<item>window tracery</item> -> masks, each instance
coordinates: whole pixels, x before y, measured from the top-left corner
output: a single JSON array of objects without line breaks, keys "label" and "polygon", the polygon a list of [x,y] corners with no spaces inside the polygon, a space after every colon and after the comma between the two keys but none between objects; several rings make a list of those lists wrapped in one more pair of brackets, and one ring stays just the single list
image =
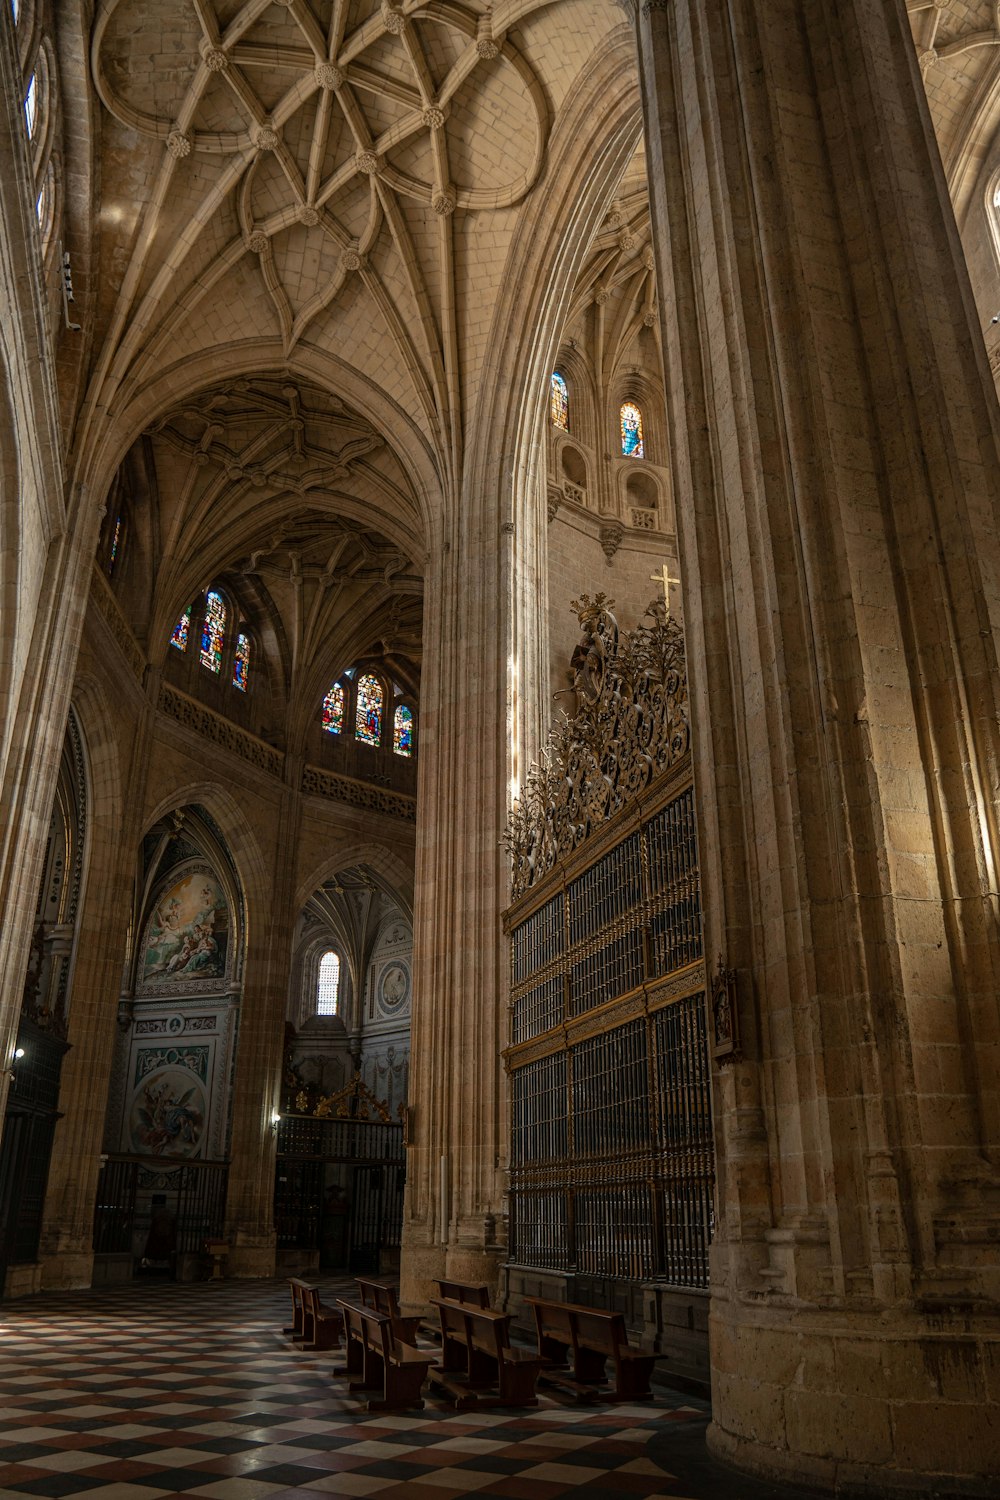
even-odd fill
[{"label": "window tracery", "polygon": [[340,965],[339,955],[333,950],[327,950],[321,957],[319,966],[316,999],[316,1014],[320,1016],[333,1016],[337,1014],[339,991]]}]

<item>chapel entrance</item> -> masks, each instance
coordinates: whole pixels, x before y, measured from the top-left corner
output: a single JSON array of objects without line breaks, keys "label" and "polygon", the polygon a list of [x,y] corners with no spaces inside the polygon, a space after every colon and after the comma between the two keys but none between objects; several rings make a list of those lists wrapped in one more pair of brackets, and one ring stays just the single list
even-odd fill
[{"label": "chapel entrance", "polygon": [[402,1228],[405,1157],[402,1123],[392,1120],[385,1103],[373,1097],[357,1074],[351,1084],[332,1098],[319,1100],[308,1115],[309,1100],[303,1095],[279,1123],[274,1202],[278,1270],[312,1268],[356,1274],[382,1274],[398,1270]]}]

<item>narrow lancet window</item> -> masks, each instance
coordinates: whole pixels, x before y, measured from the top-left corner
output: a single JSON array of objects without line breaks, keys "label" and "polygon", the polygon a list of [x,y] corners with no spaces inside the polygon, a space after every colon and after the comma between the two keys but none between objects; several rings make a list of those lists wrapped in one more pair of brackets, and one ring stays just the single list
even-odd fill
[{"label": "narrow lancet window", "polygon": [[338,682],[333,685],[327,694],[323,702],[322,725],[323,730],[334,735],[339,735],[343,729],[345,705],[344,687]]},{"label": "narrow lancet window", "polygon": [[621,449],[622,455],[640,458],[644,457],[643,424],[641,411],[635,403],[627,402],[621,406],[620,415]]},{"label": "narrow lancet window", "polygon": [[248,688],[251,648],[250,638],[245,633],[240,632],[237,637],[237,642],[233,665],[233,685],[245,693]]},{"label": "narrow lancet window", "polygon": [[170,644],[182,652],[186,652],[187,648],[190,627],[191,611],[190,606],[182,614],[175,625],[170,640]]},{"label": "narrow lancet window", "polygon": [[223,643],[226,620],[226,608],[221,595],[213,589],[207,596],[201,643],[201,664],[216,674],[221,672]]},{"label": "narrow lancet window", "polygon": [[377,678],[370,674],[365,674],[359,679],[357,689],[356,736],[361,742],[377,747],[381,740],[383,690]]},{"label": "narrow lancet window", "polygon": [[332,1016],[337,1014],[339,983],[340,960],[336,952],[331,950],[324,953],[320,959],[316,1004],[316,1014],[322,1016]]},{"label": "narrow lancet window", "polygon": [[113,576],[122,540],[123,528],[123,517],[119,514],[116,519],[112,539],[108,564],[108,573],[109,577]]},{"label": "narrow lancet window", "polygon": [[550,414],[553,425],[568,432],[568,391],[566,382],[560,372],[552,372],[550,392]]},{"label": "narrow lancet window", "polygon": [[33,73],[29,81],[24,103],[24,109],[28,139],[34,138],[38,117],[38,98],[37,75]]},{"label": "narrow lancet window", "polygon": [[399,705],[395,712],[393,730],[393,749],[396,754],[408,757],[412,756],[413,736],[413,715],[410,709],[404,705]]}]

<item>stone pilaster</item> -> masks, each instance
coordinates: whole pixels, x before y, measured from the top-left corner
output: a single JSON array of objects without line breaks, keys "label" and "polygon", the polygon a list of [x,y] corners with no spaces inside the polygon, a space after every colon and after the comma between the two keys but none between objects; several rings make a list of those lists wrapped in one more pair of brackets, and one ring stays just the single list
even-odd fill
[{"label": "stone pilaster", "polygon": [[996,830],[1000,472],[996,405],[902,5],[780,0],[650,0],[638,21],[674,448],[674,475],[692,686],[708,955],[737,969],[745,1057],[715,1078],[720,1200],[711,1289],[715,1448],[757,1470],[886,1491],[918,1484],[928,1472],[958,1472],[971,1494],[1000,1459],[1000,1415],[995,1384],[997,1281],[990,1245],[998,1231]]}]

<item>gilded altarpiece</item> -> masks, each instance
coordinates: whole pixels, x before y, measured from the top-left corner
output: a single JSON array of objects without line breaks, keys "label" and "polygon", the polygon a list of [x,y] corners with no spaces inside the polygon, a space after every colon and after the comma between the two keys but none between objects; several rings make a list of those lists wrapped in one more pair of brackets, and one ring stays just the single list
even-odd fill
[{"label": "gilded altarpiece", "polygon": [[514,902],[504,919],[511,955],[510,1045],[505,1053],[511,1109],[508,1295],[512,1305],[531,1293],[617,1307],[673,1361],[676,1371],[699,1379],[705,1367],[705,1325],[714,1182],[705,971],[682,632],[660,604],[635,631],[621,632],[603,596],[575,605],[586,637],[574,656],[576,713],[555,732],[509,823]]}]

